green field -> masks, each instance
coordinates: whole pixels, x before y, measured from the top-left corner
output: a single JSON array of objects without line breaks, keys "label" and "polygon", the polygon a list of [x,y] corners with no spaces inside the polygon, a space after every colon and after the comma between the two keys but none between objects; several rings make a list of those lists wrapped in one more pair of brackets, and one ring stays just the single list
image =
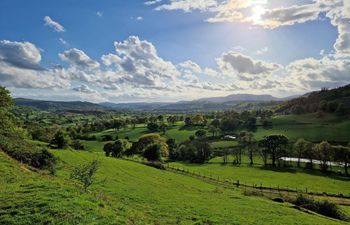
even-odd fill
[{"label": "green field", "polygon": [[[280,187],[294,189],[305,191],[307,187],[308,192],[325,192],[337,194],[342,193],[346,195],[350,195],[350,178],[339,176],[333,174],[328,176],[318,171],[306,171],[302,169],[294,168],[282,168],[272,169],[256,166],[251,167],[247,165],[237,166],[230,164],[225,165],[218,163],[203,164],[171,163],[171,165],[178,168],[182,168],[216,178],[225,179],[236,182],[238,180],[243,184],[255,185],[259,186],[262,185],[266,187]],[[221,160],[219,158],[215,158],[213,162]]]},{"label": "green field", "polygon": [[[41,174],[29,171],[0,152],[0,189],[0,224],[7,224],[144,224],[342,224],[342,222],[330,219],[314,214],[307,214],[292,208],[288,203],[276,203],[266,199],[253,197],[243,196],[240,190],[225,189],[188,177],[130,162],[116,159],[103,157],[100,153],[77,152],[65,150],[53,151],[61,159],[56,177]],[[78,185],[69,180],[69,175],[73,165],[80,164],[97,158],[100,162],[100,167],[98,171],[96,182],[91,188],[89,193],[85,194],[78,189]]]},{"label": "green field", "polygon": [[259,127],[255,134],[255,138],[259,140],[266,136],[274,134],[282,134],[286,136],[291,140],[294,141],[299,138],[303,138],[309,141],[316,142],[327,140],[327,141],[346,142],[350,140],[350,118],[340,118],[333,115],[326,115],[321,118],[317,118],[315,114],[307,114],[305,115],[291,115],[277,116],[272,119],[273,125],[272,129],[266,129]]}]

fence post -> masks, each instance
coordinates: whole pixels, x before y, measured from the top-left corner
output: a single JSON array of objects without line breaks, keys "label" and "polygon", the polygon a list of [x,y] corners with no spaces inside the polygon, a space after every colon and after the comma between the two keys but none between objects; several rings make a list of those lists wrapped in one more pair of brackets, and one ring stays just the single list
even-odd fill
[{"label": "fence post", "polygon": [[240,183],[238,179],[237,182],[237,189],[240,185]]}]

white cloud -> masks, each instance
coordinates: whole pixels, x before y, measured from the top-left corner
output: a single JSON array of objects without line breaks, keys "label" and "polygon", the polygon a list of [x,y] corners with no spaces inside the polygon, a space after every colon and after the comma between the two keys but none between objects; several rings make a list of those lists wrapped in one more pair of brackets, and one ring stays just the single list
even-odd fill
[{"label": "white cloud", "polygon": [[163,0],[150,0],[143,3],[146,5],[153,5],[161,2]]},{"label": "white cloud", "polygon": [[295,5],[287,7],[283,7],[266,10],[266,12],[261,15],[260,21],[252,21],[256,24],[268,28],[275,28],[280,26],[284,26],[291,25],[298,23],[303,23],[314,20],[318,19],[321,10],[316,2],[311,4],[301,5]]},{"label": "white cloud", "polygon": [[97,11],[96,14],[98,17],[103,17],[103,12],[99,11]]},{"label": "white cloud", "polygon": [[269,50],[269,48],[268,47],[264,47],[262,48],[258,50],[257,50],[255,54],[258,55],[262,55],[268,52]]},{"label": "white cloud", "polygon": [[82,85],[81,85],[72,89],[73,90],[77,92],[81,92],[89,94],[93,93],[97,93],[98,92],[92,89],[88,86],[84,84]]},{"label": "white cloud", "polygon": [[48,26],[52,28],[57,32],[65,32],[65,28],[62,25],[57,22],[53,20],[48,16],[45,16],[44,19],[45,24],[43,25]]},{"label": "white cloud", "polygon": [[65,39],[61,38],[59,38],[60,43],[65,46],[69,45],[68,44],[68,43]]},{"label": "white cloud", "polygon": [[164,82],[174,80],[179,74],[175,66],[171,62],[163,60],[158,54],[156,49],[151,42],[141,40],[135,36],[130,36],[128,39],[122,42],[115,42],[115,46],[116,54],[109,54],[101,56],[104,64],[109,66],[114,65],[118,67],[119,78],[120,82],[127,82],[136,85],[142,85],[157,88],[164,87]]},{"label": "white cloud", "polygon": [[31,69],[36,70],[41,69],[39,65],[41,58],[40,50],[33,44],[29,42],[14,42],[6,40],[2,40],[1,42],[0,40],[0,61],[12,65],[12,66],[21,68],[26,69]]},{"label": "white cloud", "polygon": [[159,5],[161,6],[156,7],[156,10],[182,10],[186,12],[189,12],[193,10],[198,10],[205,11],[213,7],[217,6],[217,1],[215,0],[169,0],[171,1],[167,4]]},{"label": "white cloud", "polygon": [[90,70],[95,69],[96,69],[100,66],[99,63],[93,60],[81,50],[74,48],[69,50],[68,50],[63,53],[60,53],[59,56],[61,59],[69,63],[74,66],[80,67],[81,68]]},{"label": "white cloud", "polygon": [[256,60],[250,57],[234,51],[224,53],[220,58],[216,59],[219,67],[224,75],[231,76],[237,76],[241,79],[245,80],[249,80],[254,79],[255,75],[269,74],[281,68],[281,66],[277,64]]},{"label": "white cloud", "polygon": [[343,59],[335,59],[326,56],[319,60],[313,58],[309,58],[295,61],[290,64],[286,67],[287,72],[290,78],[300,86],[307,90],[311,90],[318,89],[322,87],[327,87],[332,88],[344,85],[350,83],[350,61]]}]

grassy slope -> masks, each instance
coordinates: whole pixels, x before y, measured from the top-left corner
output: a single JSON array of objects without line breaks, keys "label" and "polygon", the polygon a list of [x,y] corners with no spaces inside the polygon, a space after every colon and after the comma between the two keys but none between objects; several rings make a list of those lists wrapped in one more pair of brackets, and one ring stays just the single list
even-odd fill
[{"label": "grassy slope", "polygon": [[301,169],[293,168],[279,168],[275,170],[265,169],[261,167],[252,167],[245,165],[238,167],[231,164],[224,165],[220,164],[206,164],[202,165],[182,163],[172,163],[171,165],[178,167],[189,169],[191,171],[199,172],[206,175],[235,181],[239,180],[242,183],[253,185],[253,184],[266,186],[279,187],[287,187],[295,189],[296,188],[304,190],[308,187],[308,191],[336,193],[342,193],[348,195],[350,194],[350,178],[339,177],[335,175],[330,176],[326,176],[320,172],[316,171],[308,173]]},{"label": "grassy slope", "polygon": [[[307,214],[291,208],[289,204],[280,204],[259,198],[242,196],[239,190],[232,190],[222,189],[195,179],[148,167],[130,162],[104,157],[99,154],[82,152],[60,151],[54,153],[62,159],[56,178],[28,171],[0,152],[0,224],[123,224],[154,224],[174,224],[178,222],[182,224],[203,224],[210,221],[215,224],[342,224],[338,221],[329,219],[316,215]],[[67,179],[73,165],[89,161],[98,157],[101,165],[97,175],[97,182],[92,186],[90,194],[83,194]]]},{"label": "grassy slope", "polygon": [[80,190],[73,185],[61,179],[45,175],[41,175],[37,173],[30,171],[0,151],[0,224],[12,225],[13,224],[19,225],[38,224],[93,224],[93,221],[98,221],[101,223],[110,223],[117,222],[116,218],[113,214],[113,211],[96,198],[90,195],[81,193]]},{"label": "grassy slope", "polygon": [[185,224],[192,224],[196,222],[202,223],[209,220],[215,224],[235,223],[240,224],[276,224],[280,223],[282,218],[284,224],[315,224],[332,223],[332,221],[315,215],[311,216],[290,208],[288,204],[278,204],[267,200],[251,197],[242,196],[239,190],[236,191],[219,189],[214,186],[192,178],[148,167],[142,165],[116,159],[103,157],[99,154],[65,151],[58,151],[54,153],[61,158],[65,163],[63,168],[59,170],[58,177],[67,178],[68,174],[67,165],[78,164],[84,161],[98,158],[101,162],[101,166],[97,176],[98,182],[91,189],[97,192],[103,192],[107,197],[110,205],[122,216],[129,220],[134,220],[145,223],[175,224],[178,220]]},{"label": "grassy slope", "polygon": [[296,139],[301,138],[311,141],[319,142],[324,140],[346,142],[350,140],[350,118],[340,118],[333,115],[327,115],[322,118],[318,118],[313,114],[308,114],[304,115],[296,115],[278,116],[273,118],[273,129],[267,129],[259,128],[255,134],[256,139],[260,139],[265,136],[273,134],[284,134],[290,139],[295,141]]}]

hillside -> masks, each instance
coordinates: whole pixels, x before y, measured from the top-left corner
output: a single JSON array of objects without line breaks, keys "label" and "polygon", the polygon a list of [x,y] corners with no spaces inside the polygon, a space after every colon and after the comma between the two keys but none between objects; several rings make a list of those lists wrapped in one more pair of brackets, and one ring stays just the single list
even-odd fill
[{"label": "hillside", "polygon": [[13,100],[17,106],[31,107],[34,108],[41,110],[50,111],[55,111],[76,112],[81,112],[85,113],[92,112],[100,112],[100,113],[106,110],[107,110],[107,108],[101,105],[93,103],[87,102],[75,101],[71,102],[57,101],[48,101],[38,100],[19,98],[17,98]]},{"label": "hillside", "polygon": [[[103,157],[99,154],[61,150],[54,153],[61,159],[56,177],[36,173],[28,170],[0,152],[0,215],[0,223],[9,225],[16,224],[167,224],[229,224],[233,221],[237,224],[280,224],[283,214],[283,224],[343,224],[340,222],[317,215],[304,213],[293,208],[288,204],[281,204],[260,198],[243,196],[239,190],[224,189],[198,180],[193,178],[167,172],[126,161]],[[79,191],[78,186],[69,180],[69,174],[73,165],[80,164],[97,158],[100,162],[100,168],[97,175],[97,181],[92,187],[90,192],[86,194]]]},{"label": "hillside", "polygon": [[350,113],[350,85],[345,86],[334,89],[324,89],[320,91],[317,91],[306,94],[298,98],[293,99],[282,103],[276,108],[276,111],[280,113],[287,113],[298,114],[311,113],[321,111],[332,113],[336,113],[342,115]]}]

